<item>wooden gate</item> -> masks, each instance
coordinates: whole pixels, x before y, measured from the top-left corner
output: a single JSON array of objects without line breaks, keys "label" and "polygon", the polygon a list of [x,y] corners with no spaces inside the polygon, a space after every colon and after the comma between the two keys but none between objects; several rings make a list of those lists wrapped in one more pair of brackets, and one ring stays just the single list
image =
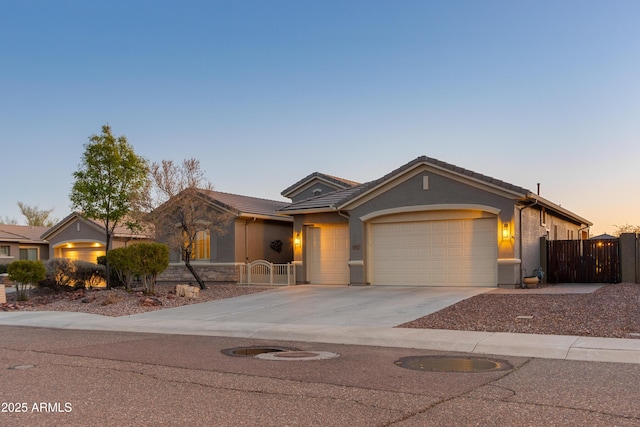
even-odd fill
[{"label": "wooden gate", "polygon": [[547,282],[552,283],[618,283],[620,279],[620,256],[618,239],[603,239],[601,240],[569,240],[547,241]]}]

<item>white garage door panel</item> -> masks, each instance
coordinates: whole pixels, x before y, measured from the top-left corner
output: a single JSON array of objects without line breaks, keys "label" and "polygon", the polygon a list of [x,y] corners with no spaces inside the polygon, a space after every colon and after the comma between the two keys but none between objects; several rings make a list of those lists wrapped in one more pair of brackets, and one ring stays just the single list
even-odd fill
[{"label": "white garage door panel", "polygon": [[349,284],[349,234],[347,226],[324,225],[316,227],[309,227],[307,230],[308,235],[309,267],[308,272],[310,282],[314,284]]},{"label": "white garage door panel", "polygon": [[97,263],[97,258],[105,255],[105,251],[91,248],[62,248],[61,254],[63,258],[66,258],[74,260],[79,260],[93,263]]},{"label": "white garage door panel", "polygon": [[482,219],[452,220],[372,224],[369,246],[370,252],[372,283],[388,285],[466,286],[495,286],[497,282],[497,239],[496,218],[483,218]]}]

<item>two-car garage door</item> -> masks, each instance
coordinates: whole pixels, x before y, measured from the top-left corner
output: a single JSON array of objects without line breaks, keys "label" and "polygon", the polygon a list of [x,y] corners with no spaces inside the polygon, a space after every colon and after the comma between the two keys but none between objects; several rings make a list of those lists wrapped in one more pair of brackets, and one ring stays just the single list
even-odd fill
[{"label": "two-car garage door", "polygon": [[396,222],[375,223],[370,225],[368,252],[370,282],[375,285],[463,286],[497,286],[497,222],[494,218],[457,219],[426,221]]}]

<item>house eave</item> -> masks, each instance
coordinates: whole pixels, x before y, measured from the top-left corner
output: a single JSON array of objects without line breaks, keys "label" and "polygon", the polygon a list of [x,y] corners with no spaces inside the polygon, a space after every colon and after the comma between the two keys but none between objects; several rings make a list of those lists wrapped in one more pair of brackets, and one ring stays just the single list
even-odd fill
[{"label": "house eave", "polygon": [[267,220],[271,220],[285,222],[294,222],[293,218],[285,215],[272,215],[256,214],[248,212],[241,212],[238,216],[238,218],[243,218]]},{"label": "house eave", "polygon": [[281,212],[285,215],[291,215],[312,214],[321,213],[334,212],[338,210],[337,208],[333,207],[324,207],[322,208],[312,208],[292,210],[283,211]]},{"label": "house eave", "polygon": [[582,225],[590,227],[594,225],[592,222],[566,209],[561,206],[547,200],[536,194],[532,193],[528,193],[526,197],[529,200],[533,201],[537,204],[557,213],[573,221]]}]

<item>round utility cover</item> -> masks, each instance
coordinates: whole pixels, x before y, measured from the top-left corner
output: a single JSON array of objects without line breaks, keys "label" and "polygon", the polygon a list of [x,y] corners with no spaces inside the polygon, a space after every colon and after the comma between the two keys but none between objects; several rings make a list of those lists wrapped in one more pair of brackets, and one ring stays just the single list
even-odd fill
[{"label": "round utility cover", "polygon": [[410,356],[398,360],[394,363],[401,367],[414,370],[438,372],[482,372],[506,370],[512,369],[512,365],[503,360],[495,359],[471,357],[447,356]]}]

